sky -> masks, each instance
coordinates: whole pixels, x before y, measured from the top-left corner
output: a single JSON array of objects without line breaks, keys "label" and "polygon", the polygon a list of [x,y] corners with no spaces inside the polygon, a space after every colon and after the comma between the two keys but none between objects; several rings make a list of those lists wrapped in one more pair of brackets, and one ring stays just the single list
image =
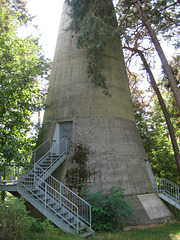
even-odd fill
[{"label": "sky", "polygon": [[[40,43],[45,53],[45,56],[50,59],[53,60],[56,43],[57,39],[59,26],[60,22],[63,3],[63,0],[28,0],[27,9],[28,7],[28,12],[33,16],[35,16],[33,20],[33,24],[38,26],[38,29],[34,29],[31,25],[26,28],[19,29],[19,34],[22,36],[27,36],[32,34],[36,37],[40,37]],[[32,117],[32,121],[36,123],[38,122],[38,113],[34,113]],[[40,111],[40,123],[42,124],[43,119],[44,111]]]},{"label": "sky", "polygon": [[[61,16],[62,8],[63,4],[63,0],[28,0],[28,5],[27,5],[29,13],[34,16],[33,23],[38,26],[39,30],[35,30],[29,26],[28,29],[23,29],[21,33],[21,34],[26,36],[27,35],[33,34],[35,36],[39,36],[40,38],[40,42],[44,50],[45,54],[45,56],[53,60],[56,43]],[[174,51],[171,46],[170,46],[163,48],[167,57],[168,60],[171,59],[172,52]],[[159,60],[157,62],[158,75],[161,74],[161,64]]]},{"label": "sky", "polygon": [[[60,22],[61,14],[62,10],[63,0],[28,0],[28,9],[30,13],[34,16],[36,16],[33,21],[34,24],[38,25],[40,31],[36,31],[31,28],[28,28],[27,32],[32,33],[36,36],[40,36],[40,42],[42,45],[45,52],[46,56],[52,60],[53,60],[57,37]],[[165,56],[166,54],[168,60],[171,59],[172,52],[174,51],[170,45],[169,45],[165,47],[164,46]],[[159,68],[161,64],[159,62]]]},{"label": "sky", "polygon": [[29,26],[28,31],[29,35],[31,33],[36,36],[40,36],[40,42],[45,52],[46,57],[50,58],[51,60],[53,59],[56,43],[57,37],[60,21],[63,2],[63,0],[28,0],[28,5],[27,5],[29,13],[33,16],[35,16],[34,20],[33,18],[33,23],[38,26],[39,30],[37,31],[30,27]]}]

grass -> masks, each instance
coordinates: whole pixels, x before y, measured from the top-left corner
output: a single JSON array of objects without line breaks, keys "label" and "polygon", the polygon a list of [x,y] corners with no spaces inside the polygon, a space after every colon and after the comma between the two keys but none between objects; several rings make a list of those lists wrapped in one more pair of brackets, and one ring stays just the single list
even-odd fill
[{"label": "grass", "polygon": [[[156,225],[145,227],[140,226],[138,227],[128,227],[130,228],[125,227],[125,231],[119,232],[110,233],[106,232],[96,233],[95,236],[88,238],[88,240],[147,240],[180,240],[180,210],[177,210],[175,207],[169,206],[174,215],[177,220],[173,222],[164,224],[158,226]],[[27,240],[79,240],[82,239],[74,235],[67,234],[63,232],[57,228],[47,219],[41,222],[31,217],[30,220],[28,217],[28,213],[26,210],[23,214],[29,219],[30,222],[26,222],[29,230],[25,231],[24,229],[24,236],[20,239]],[[8,198],[7,204],[11,204],[11,208],[8,208],[12,210],[8,219],[6,215],[3,215],[3,209],[5,210],[7,209],[2,208],[0,212],[0,239],[1,235],[2,228],[10,232],[10,225],[13,221],[16,222],[20,218],[17,218],[16,213],[19,217],[19,210],[17,211],[19,205],[17,205],[17,199],[12,198]],[[16,236],[17,232],[12,239],[21,240]],[[4,218],[8,224],[2,225]],[[1,240],[11,240],[6,236],[6,237]],[[9,223],[8,221],[9,218]]]},{"label": "grass", "polygon": [[[159,225],[161,226],[156,226],[146,227],[129,228],[129,230],[121,232],[111,233],[98,233],[93,237],[88,238],[88,240],[96,240],[94,239],[103,240],[180,240],[180,221],[173,221],[175,222]],[[76,236],[64,233],[62,231],[55,229],[57,230],[43,232],[41,233],[35,233],[30,236],[28,236],[27,240],[47,240],[45,239],[52,240],[78,240],[82,239]]]}]

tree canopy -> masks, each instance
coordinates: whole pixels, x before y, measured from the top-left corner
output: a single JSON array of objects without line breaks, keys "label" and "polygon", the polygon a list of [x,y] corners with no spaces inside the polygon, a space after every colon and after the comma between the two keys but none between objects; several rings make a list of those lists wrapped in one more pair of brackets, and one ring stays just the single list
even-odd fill
[{"label": "tree canopy", "polygon": [[46,59],[37,39],[31,36],[24,38],[19,37],[17,33],[18,26],[25,23],[28,19],[22,13],[21,8],[14,9],[13,2],[20,2],[18,1],[10,1],[8,6],[4,5],[0,7],[0,87],[0,158],[1,166],[10,163],[15,162],[23,166],[23,154],[32,148],[32,144],[34,140],[34,137],[27,134],[33,129],[33,124],[31,120],[32,113],[41,109],[44,108],[43,99],[44,92],[39,91],[37,79],[40,78],[47,78],[50,67],[50,61]]}]

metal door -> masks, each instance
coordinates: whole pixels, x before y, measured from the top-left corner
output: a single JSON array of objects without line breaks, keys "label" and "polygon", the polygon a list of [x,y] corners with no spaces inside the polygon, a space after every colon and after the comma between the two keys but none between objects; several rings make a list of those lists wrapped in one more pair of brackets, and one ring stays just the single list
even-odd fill
[{"label": "metal door", "polygon": [[67,151],[69,152],[70,143],[71,139],[72,126],[72,122],[61,122],[63,123],[59,123],[59,133],[60,141],[64,138],[68,139],[67,140],[67,146],[65,145],[64,140],[60,146],[60,152],[64,151],[66,147],[67,147]]}]

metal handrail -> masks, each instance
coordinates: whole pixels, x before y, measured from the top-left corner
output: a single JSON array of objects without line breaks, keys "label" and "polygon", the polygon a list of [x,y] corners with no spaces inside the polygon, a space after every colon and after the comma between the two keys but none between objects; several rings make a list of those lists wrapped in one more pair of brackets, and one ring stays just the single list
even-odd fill
[{"label": "metal handrail", "polygon": [[180,186],[179,186],[176,184],[165,178],[156,178],[157,187],[156,190],[157,188],[157,193],[162,193],[169,196],[172,199],[178,203],[180,203]]},{"label": "metal handrail", "polygon": [[51,139],[47,139],[47,140],[38,146],[33,152],[35,152],[36,151],[44,145],[47,144],[45,143],[49,141],[50,143],[50,145],[53,140]]},{"label": "metal handrail", "polygon": [[[56,179],[39,166],[37,164],[36,168],[35,173],[36,171],[36,176],[33,173],[34,177],[34,181],[35,183],[39,181],[37,180],[40,179],[43,181],[39,176],[39,175],[41,176],[45,174],[49,176],[46,179],[46,183],[47,183],[55,189],[56,191],[64,194],[63,196],[67,198],[72,202],[74,202],[76,206],[78,206],[81,210],[79,216],[83,222],[84,221],[91,229],[91,205],[75,193],[68,188],[63,184]],[[35,177],[37,176],[37,178]]]},{"label": "metal handrail", "polygon": [[[26,189],[34,195],[41,201],[44,203],[46,209],[48,207],[65,221],[77,230],[77,234],[78,232],[78,220],[77,223],[77,227],[76,227],[67,219],[63,217],[63,215],[56,211],[51,206],[47,201],[48,197],[52,197],[54,201],[56,201],[58,205],[63,205],[69,211],[75,215],[77,219],[79,218],[78,211],[78,206],[77,206],[59,192],[46,182],[41,179],[40,177],[30,170],[29,172],[33,175],[35,175],[35,178],[39,180],[40,181],[36,181],[36,187],[39,187],[39,189],[44,191],[45,195],[45,196],[44,200],[36,195],[30,187],[34,187],[34,176],[30,178],[24,182],[20,180],[19,182],[18,180],[18,185],[25,187]],[[28,185],[25,184],[28,183]],[[68,204],[65,203],[68,202]],[[69,207],[68,205],[69,203]]]},{"label": "metal handrail", "polygon": [[[10,166],[6,166],[5,170],[1,172],[0,173],[0,183],[13,184],[17,183],[18,179],[20,179],[24,176],[28,174],[28,171],[23,171],[23,168],[16,165],[16,163],[12,164],[8,165]],[[63,154],[67,153],[67,140],[68,139],[64,138],[63,139],[47,152],[35,163],[34,164],[33,168],[30,169],[35,171],[36,167],[47,155],[51,153],[51,163],[47,168],[46,170],[50,169],[59,159]],[[61,144],[62,144],[63,141],[65,141],[65,151],[61,152],[61,153],[53,162],[52,160],[53,150]],[[50,142],[50,145],[53,140],[49,139],[47,139],[47,140],[34,150],[33,153],[35,156],[35,152],[42,147],[48,142]],[[34,160],[35,162],[35,157]]]},{"label": "metal handrail", "polygon": [[37,162],[34,162],[34,165],[40,164],[38,163],[42,161],[42,159],[43,159],[49,154],[51,154],[51,160],[52,158],[52,154],[54,149],[58,146],[64,141],[66,141],[66,150],[59,155],[61,155],[65,153],[67,153],[67,139],[66,138],[62,138],[64,139],[60,139],[62,140],[58,142],[55,146],[51,147],[49,151],[44,154]]},{"label": "metal handrail", "polygon": [[[48,139],[44,142],[33,151],[33,160],[35,165],[36,161],[36,152],[41,148],[45,146],[45,144],[49,142],[49,148],[50,150],[52,146],[52,142],[55,140],[49,139]],[[43,156],[47,153],[47,151],[44,155],[43,153]],[[39,163],[39,160],[38,161]]]},{"label": "metal handrail", "polygon": [[[65,206],[65,202],[68,202],[72,207],[68,210],[72,213],[74,211],[73,208],[77,208],[77,213],[74,212],[75,217],[77,217],[77,234],[78,232],[78,223],[79,219],[89,226],[91,229],[91,208],[90,204],[76,194],[49,174],[47,171],[57,160],[62,155],[67,153],[67,140],[68,139],[64,138],[62,140],[45,153],[46,154],[42,157],[35,163],[33,168],[26,173],[20,179],[19,175],[19,171],[15,179],[16,182],[17,180],[17,184],[22,186],[29,190],[30,192],[30,187],[36,188],[34,187],[37,186],[42,189],[51,189],[51,192],[53,192],[53,199],[57,198],[61,200]],[[51,162],[45,170],[38,165],[43,161],[43,159],[50,154],[51,156]],[[60,152],[60,147],[59,147],[63,142],[64,140],[65,145],[62,145],[63,150],[54,162],[53,160],[52,162],[52,154],[57,146]],[[51,140],[48,139],[36,149],[34,150],[36,151],[41,147],[45,145],[45,143]],[[46,175],[46,180],[44,181],[41,177],[45,175]],[[52,208],[54,212],[56,210]],[[64,220],[68,221],[67,219]],[[68,208],[68,206],[65,207]]]},{"label": "metal handrail", "polygon": [[3,184],[16,184],[17,182],[19,178],[20,180],[20,177],[24,175],[26,170],[25,169],[24,167],[16,165],[14,162],[13,164],[11,164],[5,167],[5,170],[1,171],[0,174],[0,185]]}]

